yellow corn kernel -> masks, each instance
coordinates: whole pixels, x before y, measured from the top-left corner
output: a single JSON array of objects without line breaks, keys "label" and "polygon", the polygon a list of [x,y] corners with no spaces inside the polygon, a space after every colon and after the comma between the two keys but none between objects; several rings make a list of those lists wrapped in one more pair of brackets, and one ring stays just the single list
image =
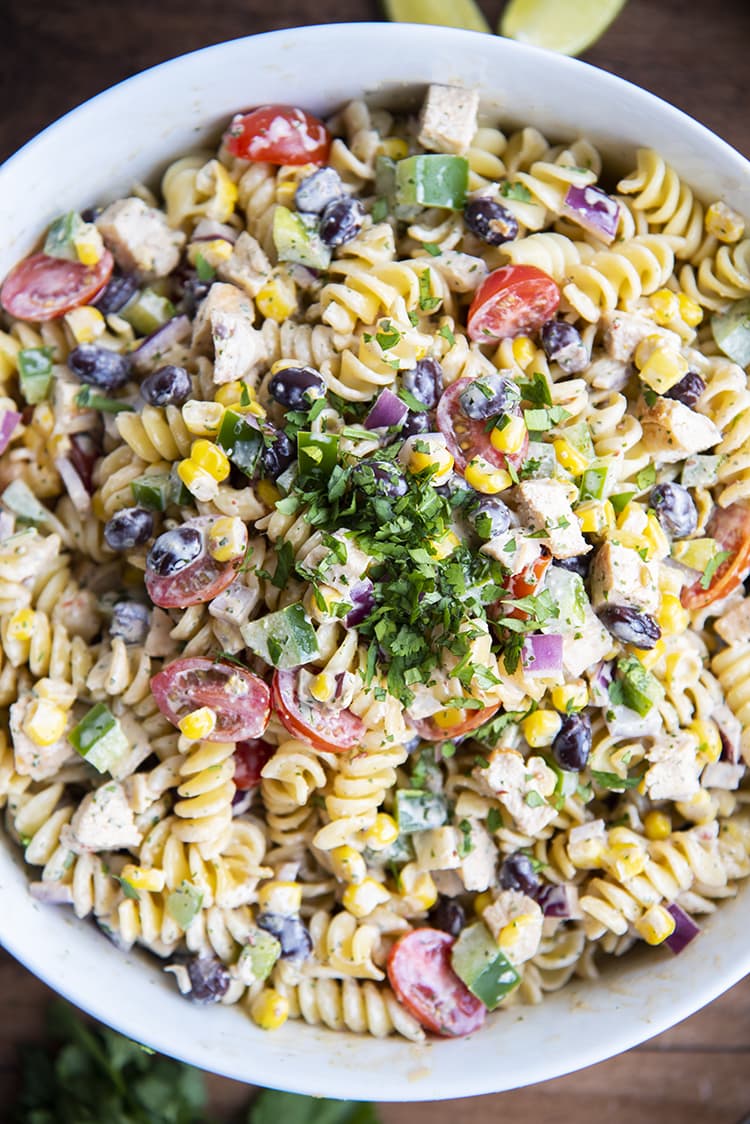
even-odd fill
[{"label": "yellow corn kernel", "polygon": [[243,396],[243,389],[246,385],[242,381],[237,380],[224,384],[216,389],[215,396],[215,401],[226,407],[232,406],[233,407],[238,406]]},{"label": "yellow corn kernel", "polygon": [[481,917],[485,910],[494,903],[494,897],[491,891],[487,890],[477,895],[473,903],[474,911]]},{"label": "yellow corn kernel", "polygon": [[649,300],[654,316],[654,320],[661,326],[668,326],[679,314],[679,303],[677,294],[670,289],[662,288],[650,295]]},{"label": "yellow corn kernel", "polygon": [[723,749],[723,745],[719,729],[711,719],[696,719],[689,725],[688,730],[696,739],[698,746],[698,751],[707,762],[714,763],[720,759]]},{"label": "yellow corn kernel", "polygon": [[192,444],[190,458],[194,464],[208,472],[217,482],[221,482],[229,476],[231,467],[227,455],[220,447],[205,439],[199,439]]},{"label": "yellow corn kernel", "polygon": [[285,272],[274,272],[260,289],[255,298],[256,306],[264,317],[280,323],[289,318],[297,309],[297,299],[296,286],[292,278]]},{"label": "yellow corn kernel", "polygon": [[678,301],[680,316],[683,321],[687,326],[695,328],[702,322],[704,314],[703,310],[698,303],[684,293],[678,294]]},{"label": "yellow corn kernel", "polygon": [[216,498],[218,494],[218,483],[214,477],[204,469],[195,464],[190,458],[180,461],[177,467],[177,474],[184,485],[197,500],[204,502],[208,502]]},{"label": "yellow corn kernel", "polygon": [[99,262],[104,252],[104,244],[100,232],[93,223],[86,223],[73,238],[73,245],[79,262],[86,266],[92,266]]},{"label": "yellow corn kernel", "polygon": [[195,265],[200,260],[208,266],[215,270],[232,256],[234,246],[225,238],[216,238],[193,242],[189,245],[187,256],[191,264]]},{"label": "yellow corn kernel", "polygon": [[662,811],[656,810],[651,810],[645,816],[643,821],[645,834],[648,839],[652,841],[662,841],[666,839],[671,835],[672,829],[672,824],[669,815]]},{"label": "yellow corn kernel", "polygon": [[277,1029],[284,1025],[289,1016],[289,1000],[277,990],[270,988],[264,988],[253,1000],[250,1006],[250,1015],[257,1026],[268,1031]]},{"label": "yellow corn kernel", "polygon": [[420,908],[426,911],[432,908],[436,903],[438,899],[438,892],[433,879],[430,873],[426,872],[417,875],[414,879],[404,896],[417,903]]},{"label": "yellow corn kernel", "polygon": [[450,556],[460,545],[460,541],[453,531],[448,530],[440,539],[429,540],[428,547],[430,553],[436,560],[441,561]]},{"label": "yellow corn kernel", "polygon": [[679,598],[672,594],[662,594],[661,603],[657,616],[657,621],[664,634],[671,635],[678,635],[686,631],[690,622],[690,615],[683,607]]},{"label": "yellow corn kernel", "polygon": [[367,867],[365,861],[360,853],[349,845],[343,845],[330,851],[330,856],[335,876],[342,881],[359,884],[367,877]]},{"label": "yellow corn kernel", "polygon": [[89,343],[103,334],[106,329],[106,323],[101,312],[92,306],[82,306],[67,313],[64,317],[65,323],[77,344]]},{"label": "yellow corn kernel", "polygon": [[293,881],[273,880],[263,884],[258,891],[258,904],[264,912],[276,913],[286,916],[298,915],[302,901],[302,888],[300,884]]},{"label": "yellow corn kernel", "polygon": [[684,582],[684,578],[679,568],[671,566],[658,566],[657,583],[661,593],[668,593],[679,596],[682,586]]},{"label": "yellow corn kernel", "polygon": [[494,448],[506,454],[513,454],[519,452],[522,447],[527,435],[527,429],[523,418],[511,414],[503,428],[493,428],[490,433],[490,441]]},{"label": "yellow corn kernel", "polygon": [[[56,422],[54,411],[50,403],[46,401],[35,405],[31,426],[36,431],[46,436],[51,434]],[[67,449],[61,451],[67,453]]]},{"label": "yellow corn kernel", "polygon": [[634,924],[635,929],[647,943],[654,946],[663,943],[674,932],[676,924],[675,919],[664,906],[658,904],[650,907]]},{"label": "yellow corn kernel", "polygon": [[321,672],[312,679],[309,685],[309,691],[313,698],[322,703],[328,702],[333,698],[336,688],[336,681],[335,677],[325,672]]},{"label": "yellow corn kernel", "polygon": [[474,457],[467,465],[464,473],[464,477],[467,484],[481,494],[490,495],[497,494],[509,488],[513,482],[511,476],[505,470],[496,468],[482,457]]},{"label": "yellow corn kernel", "polygon": [[39,680],[34,684],[33,691],[35,695],[54,703],[66,710],[72,707],[77,697],[76,686],[60,679],[44,678]]},{"label": "yellow corn kernel", "polygon": [[606,853],[606,842],[601,836],[591,836],[574,842],[568,841],[567,850],[571,862],[579,869],[596,869],[603,866]]},{"label": "yellow corn kernel", "polygon": [[159,892],[165,888],[165,875],[163,870],[152,868],[145,868],[130,864],[126,864],[123,868],[120,875],[121,879],[125,881],[135,890],[143,890],[149,892]]},{"label": "yellow corn kernel", "polygon": [[665,646],[664,641],[660,638],[656,643],[652,649],[632,649],[633,653],[647,670],[651,670],[659,663],[665,652]]},{"label": "yellow corn kernel", "polygon": [[572,682],[554,687],[551,692],[551,700],[556,710],[565,714],[577,712],[585,708],[589,700],[589,691],[586,683],[582,678]]},{"label": "yellow corn kernel", "polygon": [[389,137],[382,140],[378,147],[378,153],[386,156],[393,160],[400,160],[406,158],[409,153],[408,143],[404,139],[396,137]]},{"label": "yellow corn kernel", "polygon": [[[689,368],[688,362],[680,352],[665,346],[661,346],[654,349],[648,358],[640,368],[640,379],[658,394],[663,394],[683,378]],[[640,347],[636,353],[637,363]]]},{"label": "yellow corn kernel", "polygon": [[33,635],[36,618],[36,613],[31,608],[24,608],[14,612],[10,618],[7,625],[7,636],[13,640],[30,640]]},{"label": "yellow corn kernel", "polygon": [[553,445],[558,462],[565,468],[575,476],[579,476],[588,468],[590,461],[565,438],[563,437],[555,440]]},{"label": "yellow corn kernel", "polygon": [[524,939],[524,932],[530,928],[537,929],[537,922],[531,914],[520,914],[505,925],[497,935],[497,943],[500,949],[506,954],[511,953]]},{"label": "yellow corn kernel", "polygon": [[646,520],[646,526],[643,533],[644,543],[647,550],[648,561],[660,561],[669,556],[670,544],[663,529],[654,515],[649,513]]},{"label": "yellow corn kernel", "polygon": [[605,867],[619,880],[625,880],[635,877],[644,871],[648,855],[645,848],[632,842],[614,843],[605,850],[603,859]]},{"label": "yellow corn kernel", "polygon": [[248,538],[247,528],[242,519],[236,516],[225,516],[217,519],[212,525],[208,534],[208,552],[216,560],[220,562],[227,562],[243,556],[247,548]]},{"label": "yellow corn kernel", "polygon": [[387,847],[395,841],[399,833],[398,825],[391,815],[381,812],[376,815],[374,823],[366,832],[364,837],[367,846],[374,850],[380,850]]},{"label": "yellow corn kernel", "polygon": [[51,745],[59,740],[63,736],[67,721],[67,714],[65,710],[56,704],[41,698],[37,698],[32,701],[23,724],[23,730],[35,745],[42,747]]},{"label": "yellow corn kernel", "polygon": [[511,346],[513,356],[517,364],[523,369],[529,366],[535,358],[536,350],[534,343],[528,336],[518,336],[513,341]]},{"label": "yellow corn kernel", "polygon": [[561,726],[561,719],[557,711],[540,709],[531,714],[522,721],[521,726],[525,738],[531,748],[540,748],[551,745]]},{"label": "yellow corn kernel", "polygon": [[224,415],[224,406],[219,402],[214,402],[190,400],[181,407],[182,419],[188,432],[194,436],[203,437],[214,435],[218,432]]},{"label": "yellow corn kernel", "polygon": [[197,740],[208,737],[214,730],[216,726],[216,713],[211,707],[205,706],[190,712],[181,719],[178,724],[181,731],[186,737],[192,740]]},{"label": "yellow corn kernel", "polygon": [[720,241],[726,243],[733,243],[738,241],[743,237],[745,226],[743,218],[723,201],[716,201],[710,205],[706,212],[705,219],[705,227],[707,232],[715,237]]},{"label": "yellow corn kernel", "polygon": [[435,486],[443,485],[452,473],[454,465],[454,458],[448,450],[444,441],[438,438],[422,437],[415,437],[405,443],[407,470],[414,474],[433,468],[434,472],[430,482]]},{"label": "yellow corn kernel", "polygon": [[437,727],[449,731],[465,722],[466,714],[464,710],[457,707],[450,707],[438,711],[432,716],[432,720]]},{"label": "yellow corn kernel", "polygon": [[373,912],[374,909],[390,900],[390,894],[384,886],[373,878],[367,877],[358,883],[348,886],[342,897],[342,903],[345,909],[355,917],[359,919],[364,917]]},{"label": "yellow corn kernel", "polygon": [[230,218],[234,210],[238,195],[237,186],[227,170],[219,161],[213,160],[199,170],[196,180],[196,187],[200,193],[211,197],[210,208],[210,217],[219,222],[226,223]]},{"label": "yellow corn kernel", "polygon": [[610,500],[589,500],[578,505],[575,510],[582,532],[598,535],[602,535],[615,527],[615,513]]},{"label": "yellow corn kernel", "polygon": [[269,480],[260,480],[255,487],[256,493],[263,503],[269,508],[274,507],[281,497],[281,493],[277,487]]}]

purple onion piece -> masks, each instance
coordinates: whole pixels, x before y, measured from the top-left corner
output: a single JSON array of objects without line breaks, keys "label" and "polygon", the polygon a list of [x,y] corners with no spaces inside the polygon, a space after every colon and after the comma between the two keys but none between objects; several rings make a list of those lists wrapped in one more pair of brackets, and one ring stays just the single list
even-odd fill
[{"label": "purple onion piece", "polygon": [[21,415],[18,411],[5,410],[0,418],[0,455],[5,451],[15,431],[18,424],[21,420]]},{"label": "purple onion piece", "polygon": [[614,678],[614,661],[600,661],[592,671],[590,678],[591,700],[594,705],[601,707],[609,706],[609,688]]},{"label": "purple onion piece", "polygon": [[742,758],[741,749],[741,740],[742,728],[739,721],[726,704],[722,704],[713,709],[711,716],[719,731],[722,743],[722,750],[721,759],[733,765],[740,763]]},{"label": "purple onion piece", "polygon": [[130,355],[133,366],[138,373],[147,373],[155,362],[160,362],[167,351],[190,336],[192,332],[192,323],[185,314],[171,318],[145,339]]},{"label": "purple onion piece", "polygon": [[351,628],[362,623],[373,609],[375,604],[373,590],[373,583],[368,579],[354,584],[351,588],[351,599],[353,607],[344,619],[344,627]]},{"label": "purple onion piece", "polygon": [[578,892],[575,886],[547,884],[540,889],[535,895],[535,899],[541,908],[545,916],[563,919],[571,919],[579,916],[578,901]]},{"label": "purple onion piece", "polygon": [[673,953],[678,954],[701,932],[700,928],[690,916],[675,902],[666,907],[676,922],[675,930],[665,941]]},{"label": "purple onion piece", "polygon": [[204,241],[221,239],[233,244],[237,241],[238,231],[232,227],[212,219],[204,218],[196,226],[191,237],[191,241]]},{"label": "purple onion piece", "polygon": [[533,634],[525,637],[522,653],[522,660],[525,673],[531,677],[537,676],[541,677],[553,675],[562,671],[563,646],[563,639],[561,635],[553,634]]},{"label": "purple onion piece", "polygon": [[577,187],[572,185],[565,196],[562,213],[593,235],[608,244],[612,242],[616,234],[620,209],[617,202],[598,187],[592,186]]},{"label": "purple onion piece", "polygon": [[91,498],[80,476],[69,459],[62,457],[57,457],[54,462],[71,500],[77,511],[81,514],[88,514],[91,509]]},{"label": "purple onion piece", "polygon": [[370,429],[396,427],[403,425],[408,413],[408,408],[406,404],[388,389],[384,389],[378,397],[372,409],[364,421],[364,427]]}]

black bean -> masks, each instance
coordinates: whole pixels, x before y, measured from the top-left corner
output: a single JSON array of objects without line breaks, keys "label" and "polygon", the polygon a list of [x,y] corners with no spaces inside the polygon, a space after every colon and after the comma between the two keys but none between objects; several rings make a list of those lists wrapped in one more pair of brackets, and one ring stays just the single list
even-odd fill
[{"label": "black bean", "polygon": [[355,238],[361,229],[365,213],[362,203],[357,199],[348,196],[329,203],[322,214],[319,230],[320,237],[324,243],[331,247],[336,247],[344,244]]},{"label": "black bean", "polygon": [[464,219],[469,229],[481,239],[491,245],[500,245],[516,238],[519,230],[518,222],[510,210],[498,202],[486,197],[478,197],[467,202],[464,209]]},{"label": "black bean", "polygon": [[124,307],[132,298],[138,290],[138,282],[132,275],[124,274],[119,274],[113,276],[94,302],[96,308],[104,315],[114,314]]},{"label": "black bean", "polygon": [[591,750],[592,742],[591,722],[588,716],[584,714],[571,714],[563,717],[561,727],[552,744],[552,753],[558,764],[565,770],[579,771],[585,767]]},{"label": "black bean", "polygon": [[561,320],[549,320],[542,326],[541,333],[542,346],[548,359],[557,363],[566,373],[575,373],[581,371],[589,364],[589,354],[578,331],[573,325]]},{"label": "black bean", "polygon": [[104,537],[111,548],[118,551],[127,550],[146,543],[153,533],[154,525],[153,513],[144,508],[136,507],[122,509],[117,512],[104,524]]},{"label": "black bean", "polygon": [[428,921],[432,927],[448,933],[453,936],[458,936],[465,924],[465,912],[462,906],[454,899],[441,895],[436,904],[428,913]]},{"label": "black bean", "polygon": [[228,971],[218,959],[213,957],[197,957],[188,961],[187,968],[192,989],[190,995],[193,1000],[203,1003],[215,1003],[220,1001],[229,988],[230,978]]},{"label": "black bean", "polygon": [[326,385],[321,375],[311,367],[290,367],[280,371],[271,378],[268,385],[268,391],[277,402],[288,409],[297,410],[307,409],[314,398],[325,396],[326,390]]},{"label": "black bean", "polygon": [[529,856],[519,850],[510,854],[503,862],[500,869],[499,880],[500,885],[503,889],[521,891],[533,897],[540,885],[540,880],[534,869],[534,864]]},{"label": "black bean", "polygon": [[666,482],[653,487],[649,497],[649,503],[663,529],[674,538],[682,538],[691,534],[697,529],[698,519],[697,509],[689,490],[682,485],[670,482]]},{"label": "black bean", "polygon": [[264,447],[261,458],[262,459],[263,473],[269,479],[274,480],[286,470],[294,462],[296,454],[294,446],[284,431],[273,431],[271,443]]},{"label": "black bean", "polygon": [[654,647],[661,637],[661,629],[653,617],[632,607],[612,604],[603,607],[597,610],[598,616],[603,624],[614,637],[624,643],[630,643],[641,649],[650,649]]},{"label": "black bean", "polygon": [[405,371],[402,376],[402,385],[416,400],[430,409],[436,406],[443,389],[443,372],[439,363],[434,358],[425,358],[418,361],[413,369]]},{"label": "black bean", "polygon": [[390,461],[373,459],[359,462],[352,471],[352,483],[367,494],[376,493],[390,499],[395,499],[406,494],[408,487],[403,475]]},{"label": "black bean", "polygon": [[102,211],[102,207],[93,206],[84,209],[81,213],[81,219],[86,223],[94,223]]},{"label": "black bean", "polygon": [[498,415],[516,410],[519,402],[519,393],[514,383],[498,373],[491,373],[472,380],[459,396],[459,403],[462,412],[469,418],[482,421]]},{"label": "black bean", "polygon": [[140,644],[145,641],[149,628],[150,615],[148,607],[140,602],[130,601],[122,601],[115,604],[109,630],[111,636],[120,638],[127,644]]},{"label": "black bean", "polygon": [[128,357],[108,348],[98,347],[89,343],[79,345],[70,352],[67,361],[68,368],[83,382],[106,391],[117,389],[124,385],[130,377],[130,362]]},{"label": "black bean", "polygon": [[179,311],[184,313],[190,317],[194,317],[199,305],[207,295],[212,283],[210,280],[201,280],[194,269],[184,264],[171,276],[175,286],[174,298],[179,307]]},{"label": "black bean", "polygon": [[424,433],[431,432],[433,428],[427,411],[409,411],[405,421],[399,433],[399,437],[404,440],[409,437]]},{"label": "black bean", "polygon": [[509,530],[511,522],[511,511],[501,499],[488,496],[479,501],[472,509],[469,515],[472,524],[480,538],[486,541]]},{"label": "black bean", "polygon": [[555,561],[555,565],[578,575],[585,580],[589,573],[591,554],[582,554],[564,559],[559,559]]},{"label": "black bean", "polygon": [[298,211],[318,215],[322,213],[330,204],[344,195],[344,188],[338,173],[332,168],[327,167],[319,169],[301,181],[295,193],[295,206]]},{"label": "black bean", "polygon": [[260,913],[257,917],[257,924],[278,939],[281,945],[281,958],[298,960],[307,958],[310,954],[312,949],[312,942],[309,932],[300,918],[295,915],[285,915],[273,913]]},{"label": "black bean", "polygon": [[140,388],[142,397],[151,405],[162,407],[169,405],[181,406],[190,396],[192,389],[191,378],[184,367],[169,364],[158,369],[145,377],[142,382]]},{"label": "black bean", "polygon": [[146,563],[150,571],[160,576],[171,576],[178,573],[192,563],[203,551],[203,539],[201,533],[194,527],[181,526],[165,532],[156,539],[147,556]]},{"label": "black bean", "polygon": [[700,375],[693,371],[688,371],[686,375],[677,383],[665,392],[665,396],[679,401],[685,405],[692,408],[699,400],[705,391],[706,385]]}]

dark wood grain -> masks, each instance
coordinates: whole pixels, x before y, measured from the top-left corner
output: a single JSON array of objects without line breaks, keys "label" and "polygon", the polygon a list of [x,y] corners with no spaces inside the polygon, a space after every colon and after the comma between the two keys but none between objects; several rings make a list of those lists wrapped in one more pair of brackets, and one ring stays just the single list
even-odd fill
[{"label": "dark wood grain", "polygon": [[[107,86],[163,59],[222,40],[269,29],[312,23],[380,18],[375,0],[224,0],[219,4],[171,0],[129,0],[128,4],[91,0],[3,0],[0,49],[0,158],[4,158],[56,117]],[[441,1105],[385,1106],[384,1124],[485,1124],[504,1120],[522,1124],[718,1124],[735,1124],[750,1111],[750,980],[746,980],[702,1012],[639,1049],[582,1072],[526,1090]],[[690,113],[750,157],[750,121],[747,80],[750,16],[750,0],[631,0],[618,20],[587,56],[588,61],[647,88]],[[0,1104],[7,1107],[16,1078],[15,1044],[39,1037],[49,990],[8,957],[0,954]],[[247,1088],[212,1076],[208,1080],[216,1110],[235,1108],[247,1100]],[[487,3],[484,9],[494,22],[502,5]]]}]

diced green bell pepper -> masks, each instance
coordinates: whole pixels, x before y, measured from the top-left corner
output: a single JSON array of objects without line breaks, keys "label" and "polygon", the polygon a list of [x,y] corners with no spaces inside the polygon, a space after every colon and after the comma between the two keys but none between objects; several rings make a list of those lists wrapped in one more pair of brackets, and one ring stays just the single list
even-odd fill
[{"label": "diced green bell pepper", "polygon": [[165,906],[167,912],[172,918],[183,930],[187,928],[201,908],[203,900],[203,893],[189,881],[183,880],[180,886],[173,891],[167,896]]},{"label": "diced green bell pepper", "polygon": [[52,349],[48,347],[21,349],[17,356],[20,387],[22,393],[27,403],[34,405],[44,401],[48,395],[52,378]]},{"label": "diced green bell pepper", "polygon": [[250,424],[243,415],[228,408],[223,416],[217,436],[217,442],[233,463],[250,477],[254,476],[264,445],[263,436],[260,429]]},{"label": "diced green bell pepper", "polygon": [[448,816],[447,802],[442,795],[418,789],[401,789],[396,791],[396,816],[400,834],[406,835],[440,826],[446,823]]},{"label": "diced green bell pepper", "polygon": [[711,328],[714,339],[720,350],[741,367],[750,366],[750,296],[733,304],[726,312],[714,314],[711,320]]},{"label": "diced green bell pepper", "polygon": [[168,473],[153,473],[142,475],[131,482],[131,488],[136,505],[152,510],[165,511],[172,497],[172,476]]},{"label": "diced green bell pepper", "polygon": [[627,657],[618,661],[617,667],[620,677],[620,684],[625,705],[634,710],[643,718],[663,696],[663,688],[659,682],[640,662],[636,657]]},{"label": "diced green bell pepper", "polygon": [[88,713],[77,726],[70,731],[68,738],[74,749],[101,773],[111,770],[129,750],[129,744],[119,722],[104,703],[97,703]]},{"label": "diced green bell pepper", "polygon": [[301,477],[316,472],[328,477],[337,463],[338,457],[339,437],[335,434],[321,434],[300,430],[297,435],[299,473]]},{"label": "diced green bell pepper", "polygon": [[248,935],[248,942],[243,948],[239,956],[240,968],[246,961],[256,981],[261,981],[267,978],[281,954],[281,945],[279,940],[270,933],[257,927]]},{"label": "diced green bell pepper", "polygon": [[611,472],[609,464],[593,463],[582,475],[579,487],[581,501],[592,500],[603,500],[608,494]]},{"label": "diced green bell pepper", "polygon": [[620,514],[637,493],[634,491],[627,491],[629,492],[618,493],[610,496],[609,498],[616,515]]},{"label": "diced green bell pepper", "polygon": [[451,953],[451,962],[454,971],[472,993],[490,1010],[494,1010],[498,1005],[519,983],[521,977],[506,956],[499,948],[488,928],[480,921],[462,930],[454,943]]},{"label": "diced green bell pepper", "polygon": [[279,260],[293,262],[315,269],[325,269],[330,264],[331,250],[321,239],[316,229],[306,224],[300,215],[279,204],[274,210],[272,235]]},{"label": "diced green bell pepper", "polygon": [[396,187],[395,198],[397,203],[440,207],[453,210],[462,210],[466,200],[469,166],[466,157],[442,154],[422,154],[408,157],[396,163]]},{"label": "diced green bell pepper", "polygon": [[136,333],[143,336],[149,335],[175,316],[176,311],[174,306],[169,299],[161,295],[152,288],[143,289],[131,299],[118,315],[130,323]]},{"label": "diced green bell pepper", "polygon": [[15,479],[4,490],[1,497],[4,504],[22,520],[36,524],[48,523],[51,518],[50,512],[39,502],[27,484],[22,479]]},{"label": "diced green bell pepper", "polygon": [[79,407],[92,409],[102,412],[116,414],[122,412],[134,412],[134,406],[129,402],[111,398],[98,394],[89,386],[83,386],[76,396],[75,402]]},{"label": "diced green bell pepper", "polygon": [[77,212],[71,211],[62,215],[51,224],[45,240],[43,252],[50,256],[71,261],[78,261],[74,240],[85,224]]},{"label": "diced green bell pepper", "polygon": [[315,632],[300,602],[247,623],[241,629],[244,641],[253,652],[275,667],[282,669],[296,668],[311,661],[319,656],[319,649]]}]

